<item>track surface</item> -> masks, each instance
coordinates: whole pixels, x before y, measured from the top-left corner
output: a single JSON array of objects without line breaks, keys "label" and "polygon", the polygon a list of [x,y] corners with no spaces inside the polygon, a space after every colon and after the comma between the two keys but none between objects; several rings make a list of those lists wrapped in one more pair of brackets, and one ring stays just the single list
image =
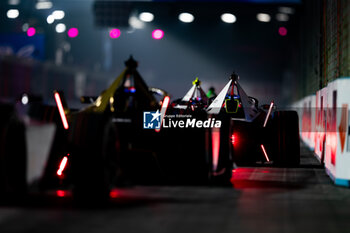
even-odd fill
[{"label": "track surface", "polygon": [[235,169],[232,181],[234,187],[181,187],[177,186],[157,187],[138,186],[130,188],[115,189],[111,192],[112,202],[104,207],[78,207],[73,205],[70,193],[63,191],[55,191],[49,192],[44,195],[32,195],[24,200],[3,201],[0,205],[0,233],[19,232],[75,232],[171,232],[177,233],[190,232],[221,232],[259,232],[350,232],[350,189],[335,187],[311,153],[302,148],[302,165],[298,168],[268,168],[264,167]]}]

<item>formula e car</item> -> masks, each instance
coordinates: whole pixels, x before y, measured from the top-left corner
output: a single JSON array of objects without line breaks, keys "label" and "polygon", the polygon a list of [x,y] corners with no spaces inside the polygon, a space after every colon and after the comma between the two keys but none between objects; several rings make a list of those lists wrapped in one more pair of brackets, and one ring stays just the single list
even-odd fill
[{"label": "formula e car", "polygon": [[260,107],[257,99],[247,95],[239,83],[239,78],[237,74],[232,74],[229,81],[212,103],[208,103],[204,93],[201,89],[198,79],[193,82],[193,86],[182,99],[172,103],[166,112],[166,116],[163,121],[162,132],[167,140],[162,143],[164,149],[171,147],[171,151],[167,150],[165,158],[168,163],[167,175],[169,179],[179,183],[204,184],[210,183],[219,184],[230,184],[234,163],[238,166],[255,166],[261,164],[266,164],[278,166],[296,166],[300,163],[298,117],[296,111],[277,111],[272,101],[270,105],[264,105]]},{"label": "formula e car", "polygon": [[104,199],[108,197],[111,186],[116,185],[123,185],[129,183],[146,183],[151,181],[155,183],[160,182],[160,170],[154,150],[160,136],[155,130],[143,130],[143,111],[158,111],[161,106],[155,95],[160,95],[163,102],[169,98],[166,92],[157,88],[149,88],[143,80],[137,70],[137,63],[132,57],[125,62],[126,68],[104,92],[98,97],[84,96],[81,101],[90,105],[78,111],[69,109],[66,104],[62,93],[55,91],[54,95],[65,132],[56,139],[56,146],[51,155],[43,180],[44,186],[58,181],[64,185],[73,185],[73,194],[79,199],[92,198],[96,197]]},{"label": "formula e car", "polygon": [[207,109],[208,114],[213,115],[217,114],[218,116],[225,115],[229,117],[230,121],[230,126],[229,135],[231,139],[231,152],[233,161],[238,165],[252,165],[257,161],[270,162],[274,165],[279,166],[298,166],[300,162],[300,145],[298,119],[297,111],[277,111],[273,101],[268,105],[259,106],[258,100],[247,95],[239,83],[239,76],[235,73],[230,76],[229,81],[213,102]]},{"label": "formula e car", "polygon": [[205,93],[201,87],[201,82],[197,77],[192,83],[192,87],[188,90],[184,97],[173,101],[172,105],[173,109],[177,109],[178,111],[182,113],[190,111],[201,110],[202,110],[207,107],[208,103],[208,99]]}]

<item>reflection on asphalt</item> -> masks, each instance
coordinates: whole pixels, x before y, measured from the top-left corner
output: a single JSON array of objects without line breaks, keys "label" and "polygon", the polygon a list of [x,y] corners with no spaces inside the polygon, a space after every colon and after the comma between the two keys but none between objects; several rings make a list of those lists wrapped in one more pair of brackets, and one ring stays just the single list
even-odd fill
[{"label": "reflection on asphalt", "polygon": [[210,232],[312,232],[347,232],[350,228],[350,189],[335,187],[323,169],[307,150],[302,149],[302,166],[297,168],[277,168],[267,167],[239,168],[234,170],[232,179],[233,187],[173,186],[139,186],[113,189],[110,194],[111,202],[105,205],[97,207],[78,207],[73,204],[71,191],[67,190],[56,190],[41,194],[34,194],[23,200],[2,201],[0,207],[0,232],[105,232]]}]

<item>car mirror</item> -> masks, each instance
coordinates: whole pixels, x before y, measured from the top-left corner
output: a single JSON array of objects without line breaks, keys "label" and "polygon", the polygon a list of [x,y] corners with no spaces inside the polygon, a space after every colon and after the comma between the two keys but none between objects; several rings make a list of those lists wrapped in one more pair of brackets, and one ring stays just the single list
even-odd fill
[{"label": "car mirror", "polygon": [[96,96],[81,96],[80,98],[80,102],[84,104],[89,104],[94,102],[97,98]]}]

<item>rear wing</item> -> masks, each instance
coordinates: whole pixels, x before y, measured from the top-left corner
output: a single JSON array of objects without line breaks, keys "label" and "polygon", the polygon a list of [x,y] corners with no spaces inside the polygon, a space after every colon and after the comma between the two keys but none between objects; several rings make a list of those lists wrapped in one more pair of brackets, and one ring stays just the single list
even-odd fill
[{"label": "rear wing", "polygon": [[237,93],[241,101],[246,121],[250,122],[254,120],[258,115],[259,111],[258,110],[249,98],[241,86],[238,81],[239,80],[239,76],[237,74],[233,73],[230,77],[229,81],[222,90],[219,94],[210,105],[207,109],[207,113],[210,114],[219,114],[228,93],[231,89],[231,93],[233,94],[234,87],[236,87],[238,93]]}]

